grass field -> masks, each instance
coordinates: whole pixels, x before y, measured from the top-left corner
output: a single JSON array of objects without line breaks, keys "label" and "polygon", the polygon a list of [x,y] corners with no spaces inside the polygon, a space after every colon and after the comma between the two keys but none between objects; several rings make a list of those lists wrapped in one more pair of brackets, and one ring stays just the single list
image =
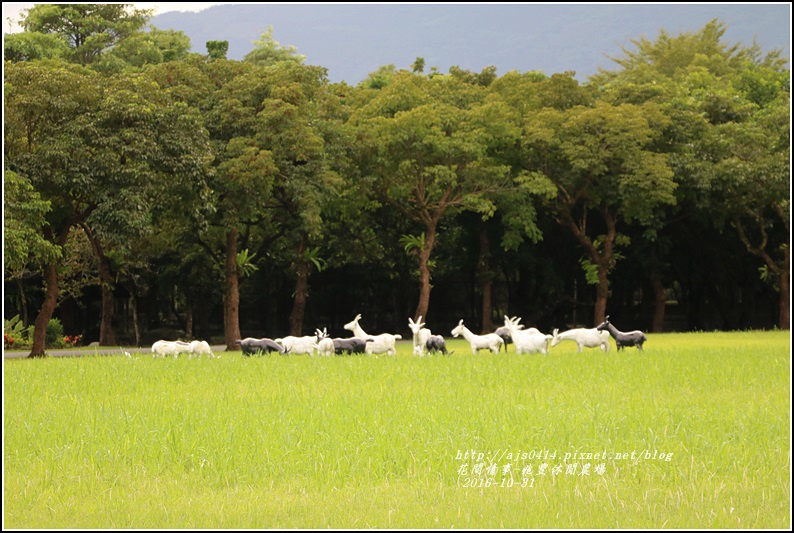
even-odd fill
[{"label": "grass field", "polygon": [[644,352],[587,350],[579,355],[573,343],[561,343],[548,355],[472,354],[464,342],[447,340],[453,356],[412,357],[410,344],[402,344],[397,357],[243,357],[239,352],[223,353],[221,359],[153,359],[146,353],[129,358],[96,356],[4,361],[4,528],[692,528],[791,528],[791,349],[788,331],[649,335]]}]

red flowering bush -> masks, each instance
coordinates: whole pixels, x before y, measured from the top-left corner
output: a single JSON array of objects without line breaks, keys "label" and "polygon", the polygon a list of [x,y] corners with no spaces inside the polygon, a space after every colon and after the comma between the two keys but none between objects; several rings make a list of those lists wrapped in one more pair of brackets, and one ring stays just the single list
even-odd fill
[{"label": "red flowering bush", "polygon": [[64,344],[69,347],[73,347],[80,343],[82,339],[82,335],[76,335],[74,336],[65,336],[63,339]]}]

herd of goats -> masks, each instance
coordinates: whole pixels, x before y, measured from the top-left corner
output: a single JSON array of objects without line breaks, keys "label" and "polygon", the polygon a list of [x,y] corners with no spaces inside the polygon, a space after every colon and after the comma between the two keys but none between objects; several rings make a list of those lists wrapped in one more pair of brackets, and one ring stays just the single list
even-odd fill
[{"label": "herd of goats", "polygon": [[[610,349],[609,337],[614,337],[618,350],[635,345],[640,351],[647,338],[641,331],[622,332],[609,322],[609,315],[601,325],[594,328],[576,328],[561,333],[555,328],[552,335],[544,334],[533,327],[526,329],[520,324],[521,318],[505,316],[505,325],[492,333],[478,336],[466,328],[462,319],[450,333],[455,337],[463,336],[469,343],[474,354],[481,350],[490,350],[497,354],[510,343],[514,344],[516,353],[521,354],[537,353],[548,354],[550,348],[565,340],[574,341],[578,346],[578,352],[582,352],[584,348],[599,348],[607,353]],[[290,336],[273,340],[266,338],[247,338],[236,341],[245,356],[274,352],[287,355],[314,354],[325,356],[356,353],[396,355],[396,341],[402,338],[399,334],[368,335],[359,324],[361,314],[343,328],[353,332],[354,337],[330,339],[326,328],[315,330],[315,335],[299,337]],[[449,354],[443,336],[434,334],[424,325],[421,315],[416,322],[409,317],[409,326],[413,334],[413,354],[419,356],[429,353]],[[159,340],[152,345],[152,357],[176,356],[185,352],[191,357],[204,355],[215,357],[207,341],[196,341],[188,342]]]}]

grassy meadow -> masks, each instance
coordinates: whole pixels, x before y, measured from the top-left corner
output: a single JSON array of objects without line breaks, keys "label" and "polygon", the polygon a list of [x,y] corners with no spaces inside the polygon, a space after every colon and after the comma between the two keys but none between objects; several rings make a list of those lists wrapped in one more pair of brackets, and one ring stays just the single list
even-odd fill
[{"label": "grassy meadow", "polygon": [[4,528],[540,528],[791,528],[791,349],[789,332],[651,334],[643,352],[587,350],[580,355],[571,341],[555,346],[550,355],[472,354],[464,341],[448,339],[453,356],[412,357],[410,343],[400,344],[398,356],[288,357],[275,355],[246,358],[239,352],[222,353],[220,359],[152,359],[149,353],[4,361]]}]

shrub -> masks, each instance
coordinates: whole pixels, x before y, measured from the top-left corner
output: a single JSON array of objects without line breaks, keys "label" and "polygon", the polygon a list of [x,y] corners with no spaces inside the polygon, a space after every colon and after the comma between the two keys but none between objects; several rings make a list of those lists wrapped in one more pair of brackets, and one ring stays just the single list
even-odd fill
[{"label": "shrub", "polygon": [[45,338],[45,346],[48,348],[61,348],[65,346],[64,340],[63,327],[61,322],[58,318],[54,318],[49,321],[46,329]]},{"label": "shrub", "polygon": [[31,338],[33,330],[33,326],[25,327],[18,314],[9,320],[4,320],[4,349],[25,349],[31,345]]}]

